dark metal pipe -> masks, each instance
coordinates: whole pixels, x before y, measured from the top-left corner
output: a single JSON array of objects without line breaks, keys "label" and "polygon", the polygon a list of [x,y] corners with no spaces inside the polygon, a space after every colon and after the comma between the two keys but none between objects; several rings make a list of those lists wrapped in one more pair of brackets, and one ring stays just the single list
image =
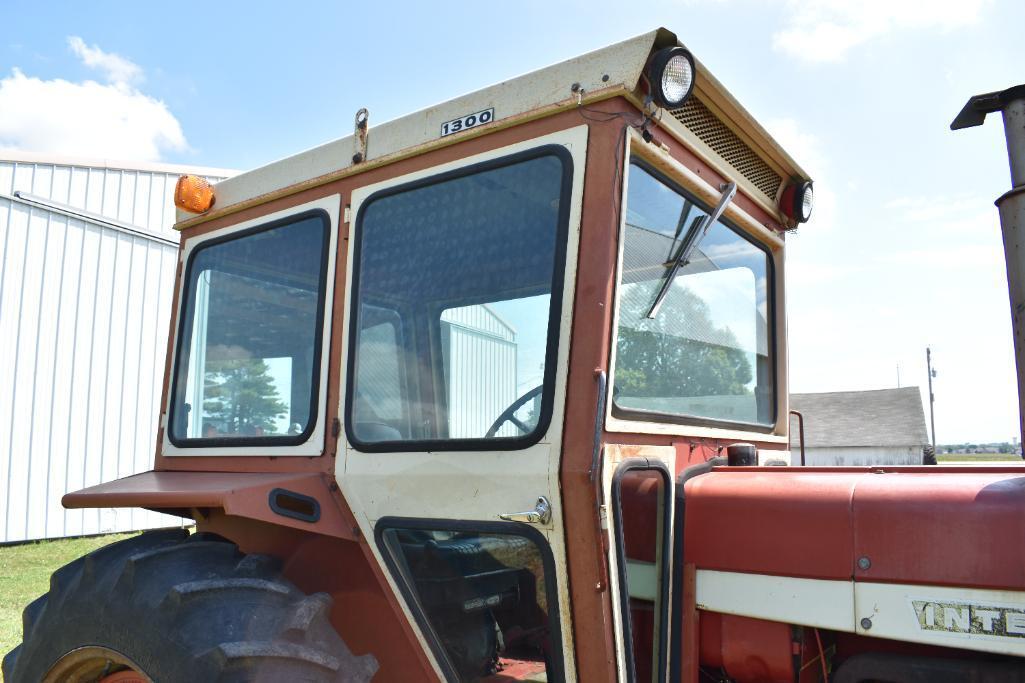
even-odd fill
[{"label": "dark metal pipe", "polygon": [[801,466],[805,466],[805,443],[804,420],[803,415],[800,411],[794,410],[789,410],[790,416],[795,416],[798,418],[799,426],[800,452],[801,456]]}]

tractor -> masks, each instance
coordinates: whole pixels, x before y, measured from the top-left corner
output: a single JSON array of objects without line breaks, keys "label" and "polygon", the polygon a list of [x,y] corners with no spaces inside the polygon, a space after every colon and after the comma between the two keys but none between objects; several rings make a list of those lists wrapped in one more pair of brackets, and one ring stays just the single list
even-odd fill
[{"label": "tractor", "polygon": [[1025,475],[1011,467],[803,467],[790,451],[784,259],[786,235],[810,219],[814,196],[812,179],[670,31],[661,29],[380,125],[361,109],[348,136],[217,183],[183,175],[175,190],[180,247],[153,470],[65,495],[67,508],[142,507],[194,520],[195,530],[155,530],[109,545],[56,570],[47,593],[24,608],[24,641],[2,660],[7,682],[347,681],[855,683],[865,681],[1025,681]]}]

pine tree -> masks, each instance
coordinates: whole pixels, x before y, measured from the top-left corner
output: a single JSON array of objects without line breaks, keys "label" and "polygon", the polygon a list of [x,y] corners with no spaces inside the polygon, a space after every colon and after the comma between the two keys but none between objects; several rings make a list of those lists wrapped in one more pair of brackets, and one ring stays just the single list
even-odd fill
[{"label": "pine tree", "polygon": [[287,414],[287,405],[281,401],[277,390],[268,372],[269,368],[262,359],[233,359],[220,361],[208,361],[205,377],[204,421],[215,423],[222,434],[235,434],[251,436],[265,433],[272,434],[278,432],[276,421]]}]

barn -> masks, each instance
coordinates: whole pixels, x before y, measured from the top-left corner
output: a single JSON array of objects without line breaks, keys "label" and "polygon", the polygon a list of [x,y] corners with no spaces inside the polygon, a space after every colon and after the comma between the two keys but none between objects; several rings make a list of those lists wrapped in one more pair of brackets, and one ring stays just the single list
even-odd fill
[{"label": "barn", "polygon": [[[818,393],[791,393],[790,408],[801,413],[804,419],[805,464],[830,466],[849,465],[918,465],[923,463],[923,447],[929,442],[920,390],[916,386],[890,389]],[[790,445],[794,464],[800,462],[800,439],[797,420],[792,419]]]},{"label": "barn", "polygon": [[121,531],[180,523],[180,519],[142,510],[63,510],[60,501],[63,493],[151,468],[178,245],[172,197],[175,181],[181,173],[196,173],[214,180],[235,173],[222,169],[187,168],[163,164],[70,159],[0,151],[0,543]]}]

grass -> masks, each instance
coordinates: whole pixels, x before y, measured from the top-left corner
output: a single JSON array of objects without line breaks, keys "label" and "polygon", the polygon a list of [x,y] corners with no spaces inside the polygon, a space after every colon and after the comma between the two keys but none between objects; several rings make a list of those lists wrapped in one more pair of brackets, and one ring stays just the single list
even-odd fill
[{"label": "grass", "polygon": [[983,462],[994,461],[1023,462],[1022,457],[1015,454],[988,453],[968,454],[961,454],[953,453],[951,454],[937,454],[937,461],[941,463],[944,462]]},{"label": "grass", "polygon": [[58,568],[79,557],[98,548],[135,534],[116,534],[92,537],[44,541],[0,547],[0,658],[20,643],[22,638],[22,612],[25,606],[48,590],[50,574]]}]

